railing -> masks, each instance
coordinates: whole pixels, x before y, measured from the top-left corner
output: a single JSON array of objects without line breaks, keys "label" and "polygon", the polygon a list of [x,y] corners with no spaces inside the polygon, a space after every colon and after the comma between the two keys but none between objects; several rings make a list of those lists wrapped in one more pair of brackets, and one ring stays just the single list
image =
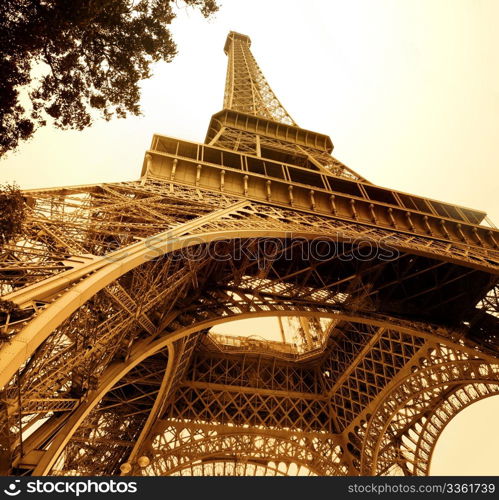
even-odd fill
[{"label": "railing", "polygon": [[292,344],[268,340],[224,335],[210,332],[205,338],[204,343],[208,348],[214,348],[221,352],[240,353],[268,354],[285,359],[290,359],[298,361],[312,357],[324,351],[327,342],[315,342],[310,345],[300,344]]}]

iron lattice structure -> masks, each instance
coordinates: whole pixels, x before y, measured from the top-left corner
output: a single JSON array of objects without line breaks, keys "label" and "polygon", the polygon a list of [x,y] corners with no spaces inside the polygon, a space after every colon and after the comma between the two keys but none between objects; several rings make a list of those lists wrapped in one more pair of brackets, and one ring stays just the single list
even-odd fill
[{"label": "iron lattice structure", "polygon": [[[131,474],[184,475],[330,475],[427,474],[435,443],[447,423],[464,407],[499,392],[498,285],[498,231],[482,224],[485,213],[372,185],[333,157],[330,137],[298,127],[273,93],[252,55],[248,36],[230,32],[225,47],[228,63],[224,109],[212,117],[204,144],[154,135],[139,181],[24,191],[28,216],[22,236],[1,248],[1,297],[18,305],[1,314],[1,459],[3,474],[112,475],[131,468]],[[256,317],[279,317],[283,327],[294,329],[295,343],[253,339],[213,332],[218,324]],[[151,462],[141,469],[136,460],[145,455]]]}]

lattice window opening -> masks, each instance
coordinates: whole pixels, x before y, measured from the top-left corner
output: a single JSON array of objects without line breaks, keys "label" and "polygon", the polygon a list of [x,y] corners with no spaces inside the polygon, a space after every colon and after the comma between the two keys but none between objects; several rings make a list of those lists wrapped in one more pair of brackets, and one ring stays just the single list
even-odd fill
[{"label": "lattice window opening", "polygon": [[[208,334],[211,339],[223,348],[238,348],[242,351],[261,353],[272,352],[278,352],[302,354],[311,351],[323,349],[329,334],[329,329],[333,322],[332,318],[309,318],[293,316],[273,316],[265,318],[242,320],[232,322],[212,327]],[[244,297],[228,290],[227,294],[237,301]],[[257,298],[248,294],[243,299],[252,302]]]}]

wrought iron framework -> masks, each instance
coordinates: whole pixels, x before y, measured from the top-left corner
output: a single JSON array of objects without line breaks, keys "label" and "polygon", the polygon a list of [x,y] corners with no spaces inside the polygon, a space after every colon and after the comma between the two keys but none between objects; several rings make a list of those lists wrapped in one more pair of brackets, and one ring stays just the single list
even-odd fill
[{"label": "wrought iron framework", "polygon": [[[442,430],[455,415],[473,402],[499,393],[498,285],[499,231],[481,224],[485,213],[373,185],[331,156],[333,145],[328,136],[299,128],[273,93],[251,53],[249,37],[231,31],[225,46],[228,64],[224,109],[213,115],[204,145],[155,135],[138,181],[24,191],[28,215],[23,234],[1,248],[0,290],[3,298],[17,305],[0,316],[0,462],[4,474],[109,475],[124,473],[163,475],[289,475],[428,474],[433,449]],[[290,318],[298,340],[294,343],[220,335],[211,330],[219,324],[260,317]],[[151,462],[145,467],[138,466],[143,455]]]}]

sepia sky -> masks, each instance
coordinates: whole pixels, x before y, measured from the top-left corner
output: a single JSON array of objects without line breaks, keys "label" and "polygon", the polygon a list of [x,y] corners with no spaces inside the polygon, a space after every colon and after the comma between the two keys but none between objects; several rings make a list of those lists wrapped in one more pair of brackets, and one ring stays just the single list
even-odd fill
[{"label": "sepia sky", "polygon": [[[38,132],[34,139],[0,162],[0,182],[15,181],[24,188],[131,180],[139,178],[144,152],[149,146],[153,132],[203,142],[210,116],[222,108],[226,61],[222,46],[230,29],[252,37],[252,52],[283,105],[300,126],[330,135],[335,146],[333,155],[373,183],[486,211],[494,222],[499,223],[499,29],[499,1],[488,0],[221,0],[221,11],[208,22],[195,10],[182,11],[172,27],[179,53],[172,63],[155,65],[152,79],[143,83],[142,116],[108,122],[98,122],[84,132],[54,130],[48,127]],[[499,436],[496,429],[499,413],[499,397],[486,400],[465,410],[448,426],[437,446],[431,472],[435,474],[499,474]]]}]

